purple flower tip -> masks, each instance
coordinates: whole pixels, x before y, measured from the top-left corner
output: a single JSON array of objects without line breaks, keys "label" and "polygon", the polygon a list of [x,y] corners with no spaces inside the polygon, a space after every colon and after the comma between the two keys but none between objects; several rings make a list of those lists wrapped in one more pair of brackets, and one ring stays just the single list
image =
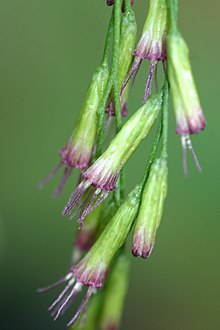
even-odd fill
[{"label": "purple flower tip", "polygon": [[132,249],[132,252],[133,256],[137,257],[141,257],[145,259],[149,258],[152,252],[153,248],[153,242],[152,244],[148,244],[141,238],[139,234],[137,234],[134,238]]}]

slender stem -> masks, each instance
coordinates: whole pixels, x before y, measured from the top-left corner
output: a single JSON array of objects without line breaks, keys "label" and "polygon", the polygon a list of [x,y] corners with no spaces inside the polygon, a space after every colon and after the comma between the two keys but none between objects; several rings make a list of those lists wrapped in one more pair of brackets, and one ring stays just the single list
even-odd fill
[{"label": "slender stem", "polygon": [[[105,109],[108,98],[111,91],[113,82],[112,77],[111,73],[104,91],[103,97],[98,109],[97,113],[98,117],[97,134],[97,145],[95,158],[97,158],[101,155],[102,151],[104,135],[105,114]],[[114,19],[113,12],[112,13],[109,24],[105,43],[104,52],[103,54],[102,63],[108,60],[107,58],[110,47],[111,40],[113,29],[113,17]]]},{"label": "slender stem", "polygon": [[131,0],[125,0],[125,12],[131,9]]},{"label": "slender stem", "polygon": [[178,7],[178,0],[167,0],[168,13],[169,17],[170,27],[170,32],[176,32],[177,30],[177,23]]},{"label": "slender stem", "polygon": [[110,76],[106,86],[102,100],[99,106],[98,113],[98,117],[97,136],[97,143],[96,156],[96,160],[102,153],[103,144],[104,134],[105,114],[105,109],[108,98],[112,88],[112,82],[113,84],[112,77]]},{"label": "slender stem", "polygon": [[156,154],[160,141],[162,134],[162,129],[163,127],[162,122],[162,118],[161,116],[160,122],[157,129],[153,144],[148,160],[146,167],[144,171],[143,177],[141,185],[142,187],[142,192],[143,190],[148,178],[151,166],[154,161]]},{"label": "slender stem", "polygon": [[121,128],[121,113],[120,94],[120,90],[118,82],[118,67],[120,51],[120,34],[121,12],[121,0],[115,0],[114,9],[114,34],[113,49],[112,70],[113,86],[114,106],[116,118],[116,132],[118,132]]},{"label": "slender stem", "polygon": [[167,78],[166,79],[163,89],[163,94],[162,113],[163,128],[162,137],[162,155],[165,159],[166,158],[168,157],[168,153],[167,148],[168,150],[168,111],[169,93],[169,84]]},{"label": "slender stem", "polygon": [[111,42],[113,27],[113,11],[110,19],[107,33],[105,43],[104,50],[103,54],[102,61],[103,62],[107,60],[107,58],[109,51]]},{"label": "slender stem", "polygon": [[[120,35],[121,13],[121,5],[122,1],[120,0],[115,0],[114,7],[114,33],[113,48],[112,71],[113,87],[114,107],[116,119],[116,132],[117,134],[120,130],[122,125],[121,116],[120,88],[118,82],[118,67],[120,52]],[[114,193],[114,196],[117,207],[121,204],[121,198],[122,200],[124,194],[123,181],[123,174],[122,171],[118,180],[116,189]]]}]

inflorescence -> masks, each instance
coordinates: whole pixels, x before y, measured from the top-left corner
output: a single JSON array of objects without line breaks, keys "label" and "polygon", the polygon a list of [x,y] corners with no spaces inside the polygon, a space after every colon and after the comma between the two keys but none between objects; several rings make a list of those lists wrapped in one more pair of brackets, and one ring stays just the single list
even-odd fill
[{"label": "inflorescence", "polygon": [[[162,217],[167,190],[168,172],[168,112],[169,94],[171,94],[176,121],[176,133],[181,137],[184,173],[187,174],[186,154],[189,149],[197,167],[201,172],[201,167],[193,148],[190,136],[198,133],[205,128],[205,122],[194,80],[189,59],[187,46],[177,27],[178,0],[150,0],[148,12],[141,37],[136,44],[137,25],[133,8],[134,0],[107,0],[107,5],[112,7],[112,14],[110,20],[102,59],[91,79],[77,122],[67,143],[59,152],[61,160],[52,172],[39,184],[42,188],[64,166],[64,173],[54,195],[58,196],[62,191],[74,168],[79,169],[79,179],[62,212],[63,217],[67,215],[71,219],[76,218],[79,224],[75,239],[72,262],[66,275],[56,283],[38,291],[43,292],[58,286],[65,286],[48,310],[56,321],[72,304],[76,295],[82,291],[86,291],[81,304],[67,325],[77,329],[102,330],[119,329],[123,305],[127,290],[129,273],[129,258],[124,245],[133,226],[134,229],[132,252],[135,257],[149,258],[155,245],[156,235]],[[141,181],[125,198],[123,168],[143,140],[156,124],[157,127],[153,143]],[[122,124],[122,119],[127,116],[127,102],[132,82],[136,77],[143,61],[149,62],[149,71],[143,91],[143,103],[133,115]],[[108,145],[103,146],[109,133],[109,127],[112,123],[115,127],[115,134]],[[163,70],[164,81],[160,87],[157,80],[157,69],[159,65]],[[155,79],[155,88],[152,86]]]}]

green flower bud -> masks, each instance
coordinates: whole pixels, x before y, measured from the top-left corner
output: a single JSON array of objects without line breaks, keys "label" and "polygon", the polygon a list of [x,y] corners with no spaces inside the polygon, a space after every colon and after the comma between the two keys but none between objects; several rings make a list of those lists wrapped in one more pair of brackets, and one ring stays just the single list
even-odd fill
[{"label": "green flower bud", "polygon": [[148,15],[144,25],[142,36],[138,44],[137,48],[135,52],[135,56],[142,58],[142,59],[147,58],[151,60],[164,60],[166,57],[166,44],[165,40],[166,36],[167,20],[167,11],[166,0],[150,0],[149,9]]},{"label": "green flower bud", "polygon": [[107,149],[95,162],[89,169],[82,174],[85,179],[80,184],[72,194],[63,212],[63,215],[70,213],[72,209],[79,201],[81,197],[89,189],[94,191],[90,200],[81,215],[78,221],[82,224],[84,219],[88,213],[100,204],[107,196],[109,191],[114,189],[121,169],[125,164],[144,138],[146,137],[154,123],[160,111],[163,92],[162,92],[150,98],[128,121],[127,121],[119,132],[114,138]]},{"label": "green flower bud", "polygon": [[184,40],[178,32],[170,32],[167,39],[168,57],[168,75],[170,83],[172,95],[173,102],[176,118],[176,133],[182,135],[194,134],[199,132],[205,128],[205,119],[201,107],[192,72],[190,64],[188,52],[188,48]]},{"label": "green flower bud", "polygon": [[[120,89],[127,75],[131,65],[133,56],[133,50],[135,46],[137,31],[137,26],[134,12],[131,7],[127,9],[122,17],[121,25],[120,46],[120,50],[118,66],[118,82]],[[124,117],[127,113],[127,100],[129,87],[127,87],[123,92],[121,96],[121,113]],[[109,115],[113,116],[115,115],[114,104],[112,95],[111,94],[109,104],[106,111]]]},{"label": "green flower bud", "polygon": [[95,288],[101,288],[104,284],[105,278],[110,264],[119,250],[123,245],[135,219],[138,211],[141,191],[141,187],[137,186],[128,196],[126,200],[119,208],[115,215],[107,225],[93,246],[85,256],[72,270],[72,274],[78,283]]},{"label": "green flower bud", "polygon": [[90,85],[86,94],[84,102],[80,113],[79,118],[72,135],[70,139],[65,148],[61,150],[61,155],[63,162],[72,167],[84,168],[88,167],[91,157],[95,142],[97,129],[97,110],[102,99],[104,90],[109,76],[109,71],[108,64],[104,61],[97,69],[92,78]]},{"label": "green flower bud", "polygon": [[109,75],[109,70],[107,62],[104,61],[97,69],[93,75],[92,80],[86,94],[77,123],[70,138],[65,147],[60,150],[61,161],[55,169],[46,177],[41,181],[39,185],[41,188],[45,186],[59,170],[63,164],[65,165],[64,174],[57,188],[54,193],[57,197],[61,192],[65,183],[71,174],[73,168],[77,168],[84,169],[88,167],[90,162],[96,139],[97,125],[97,111],[103,96],[104,91]]},{"label": "green flower bud", "polygon": [[148,258],[152,251],[155,241],[156,233],[159,226],[162,215],[164,205],[164,201],[167,193],[167,178],[168,174],[167,161],[162,158],[158,158],[153,164],[150,171],[149,177],[145,186],[142,196],[141,204],[138,216],[135,227],[133,243],[132,252],[134,256],[140,256],[144,258]]}]

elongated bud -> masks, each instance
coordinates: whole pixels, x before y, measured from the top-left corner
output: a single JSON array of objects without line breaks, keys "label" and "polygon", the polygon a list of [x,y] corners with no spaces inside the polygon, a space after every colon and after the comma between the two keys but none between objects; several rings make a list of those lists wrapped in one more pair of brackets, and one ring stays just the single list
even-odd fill
[{"label": "elongated bud", "polygon": [[158,115],[161,108],[162,92],[157,95],[150,98],[126,123],[112,141],[107,149],[95,162],[89,169],[82,174],[85,179],[80,184],[70,197],[68,202],[62,214],[70,214],[72,208],[76,206],[85,192],[89,189],[92,194],[91,198],[84,210],[81,214],[78,220],[81,225],[82,225],[84,218],[107,197],[109,191],[114,189],[121,169],[126,163],[130,157],[137,148],[143,139],[147,136]]},{"label": "elongated bud", "polygon": [[96,288],[101,288],[104,284],[105,278],[111,262],[117,253],[124,243],[134,221],[138,211],[141,189],[138,185],[128,196],[126,200],[120,207],[114,216],[105,228],[101,234],[98,239],[89,251],[81,261],[77,265],[73,267],[72,271],[74,276],[78,282],[84,285],[89,286]]},{"label": "elongated bud", "polygon": [[192,72],[190,64],[188,52],[188,48],[184,40],[178,32],[169,33],[167,40],[168,52],[168,75],[170,83],[172,95],[173,102],[176,118],[176,133],[182,135],[198,133],[205,128],[205,121],[203,113],[201,107]]},{"label": "elongated bud", "polygon": [[[129,71],[132,61],[133,55],[133,51],[135,44],[137,32],[137,26],[134,12],[131,8],[127,8],[125,13],[122,17],[121,25],[120,46],[120,51],[118,63],[118,82],[120,89]],[[127,88],[123,92],[121,96],[121,110],[122,116],[125,116],[127,113],[126,101],[127,101],[129,85]],[[107,114],[114,116],[115,114],[113,99],[112,95],[111,95],[109,104],[106,110]]]},{"label": "elongated bud", "polygon": [[65,167],[63,176],[54,194],[57,197],[61,192],[67,180],[71,174],[73,168],[84,169],[88,167],[91,159],[92,153],[94,149],[97,129],[97,110],[102,99],[104,90],[109,74],[108,64],[104,61],[97,69],[94,74],[86,95],[84,101],[77,123],[70,138],[65,147],[60,150],[61,161],[55,169],[46,177],[40,182],[39,186],[42,188],[45,184],[51,180],[64,163]]},{"label": "elongated bud", "polygon": [[89,164],[94,146],[96,137],[97,125],[97,110],[102,99],[103,94],[106,83],[109,75],[109,71],[107,63],[103,62],[97,69],[92,78],[92,80],[86,95],[80,114],[77,124],[69,141],[65,147],[60,152],[62,159],[64,163],[71,167],[77,167],[81,169],[87,168]]},{"label": "elongated bud", "polygon": [[158,115],[161,107],[161,99],[162,95],[161,93],[156,96],[151,97],[124,125],[120,131],[112,141],[107,149],[83,175],[84,177],[98,187],[105,190],[110,190],[114,189],[120,170],[125,164],[144,138],[147,136]]},{"label": "elongated bud", "polygon": [[132,77],[136,75],[139,68],[143,59],[150,59],[150,68],[146,84],[144,96],[145,102],[151,94],[151,88],[153,76],[157,66],[158,61],[164,61],[166,58],[166,44],[167,22],[167,9],[166,0],[150,0],[149,7],[149,11],[144,26],[142,34],[135,51],[133,53],[135,56],[132,66],[124,82],[122,87],[122,91],[123,91]]},{"label": "elongated bud", "polygon": [[107,280],[105,289],[104,290],[104,299],[101,316],[100,323],[100,330],[117,330],[120,326],[124,302],[127,291],[130,266],[129,260],[125,252],[119,255]]},{"label": "elongated bud", "polygon": [[143,192],[141,204],[138,216],[136,223],[135,228],[133,243],[132,252],[134,256],[139,256],[143,258],[148,258],[152,251],[155,241],[156,233],[159,226],[162,215],[164,204],[164,200],[166,196],[167,190],[167,178],[168,172],[167,163],[165,159],[159,157],[153,164],[150,171],[149,177],[146,184]]},{"label": "elongated bud", "polygon": [[147,58],[151,60],[162,60],[166,58],[166,43],[165,38],[166,40],[167,16],[167,11],[166,0],[150,0],[149,6],[149,10],[147,18],[144,26],[142,35],[137,47],[135,51],[135,56],[142,58],[142,59]]}]

